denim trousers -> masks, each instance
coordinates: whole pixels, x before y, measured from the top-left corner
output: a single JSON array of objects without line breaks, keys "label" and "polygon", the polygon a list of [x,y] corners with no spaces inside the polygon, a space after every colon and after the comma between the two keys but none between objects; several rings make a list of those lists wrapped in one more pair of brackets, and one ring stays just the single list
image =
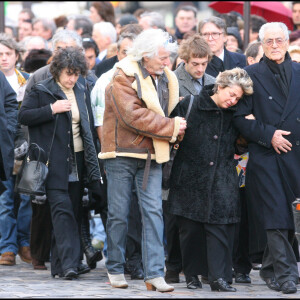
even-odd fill
[{"label": "denim trousers", "polygon": [[7,189],[0,197],[0,253],[11,252],[17,255],[19,247],[29,246],[30,242],[30,228],[32,212],[29,196],[20,194],[21,202],[18,211],[17,217],[15,216],[14,207],[15,202],[14,199],[14,188],[16,176],[11,176],[7,181],[3,181],[3,183]]},{"label": "denim trousers", "polygon": [[107,255],[106,266],[109,274],[123,274],[124,272],[126,241],[128,226],[128,220],[133,188],[135,187],[142,219],[142,258],[144,270],[145,280],[164,276],[164,259],[163,236],[163,226],[161,188],[162,184],[162,170],[161,165],[152,160],[146,190],[142,190],[142,184],[146,161],[141,159],[122,157],[116,157],[118,158],[105,160],[105,168],[108,185],[108,207],[107,230]]}]

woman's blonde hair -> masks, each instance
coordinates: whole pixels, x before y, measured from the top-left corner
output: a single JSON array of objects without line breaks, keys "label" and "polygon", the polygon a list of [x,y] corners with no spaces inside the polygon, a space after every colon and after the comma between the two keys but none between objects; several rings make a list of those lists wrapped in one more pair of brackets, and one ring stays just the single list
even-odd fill
[{"label": "woman's blonde hair", "polygon": [[213,90],[216,94],[218,87],[227,88],[225,87],[230,87],[234,85],[236,85],[240,86],[243,91],[243,94],[248,95],[254,94],[253,93],[253,83],[250,77],[246,71],[240,68],[235,68],[233,69],[224,71],[224,72],[219,73],[219,74],[216,78],[216,82]]}]

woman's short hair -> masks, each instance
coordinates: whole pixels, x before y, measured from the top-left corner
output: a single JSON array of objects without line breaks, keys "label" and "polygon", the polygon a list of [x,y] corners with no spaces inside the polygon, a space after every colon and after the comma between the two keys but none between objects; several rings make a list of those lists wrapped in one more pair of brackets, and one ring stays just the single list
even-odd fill
[{"label": "woman's short hair", "polygon": [[168,51],[172,53],[177,51],[178,47],[177,42],[173,42],[171,37],[168,32],[166,32],[160,29],[148,29],[139,34],[136,38],[133,43],[133,47],[127,50],[127,54],[133,56],[134,61],[141,61],[144,56],[151,58],[157,55],[160,48],[163,47]]},{"label": "woman's short hair", "polygon": [[178,52],[179,56],[179,57],[187,62],[192,58],[203,58],[207,56],[208,56],[208,60],[210,61],[212,57],[212,52],[209,46],[205,40],[199,35],[201,34],[196,34],[181,42]]},{"label": "woman's short hair", "polygon": [[63,49],[59,49],[53,57],[52,61],[50,65],[50,71],[55,80],[58,80],[62,71],[62,70],[67,69],[72,73],[80,72],[79,73],[84,77],[87,73],[88,68],[86,60],[82,50],[76,47],[68,47]]},{"label": "woman's short hair", "polygon": [[216,77],[216,82],[213,90],[216,94],[218,87],[224,88],[229,87],[236,85],[240,86],[243,91],[243,94],[248,95],[254,94],[253,93],[253,83],[250,77],[246,71],[240,68],[233,68],[233,69],[222,72]]}]

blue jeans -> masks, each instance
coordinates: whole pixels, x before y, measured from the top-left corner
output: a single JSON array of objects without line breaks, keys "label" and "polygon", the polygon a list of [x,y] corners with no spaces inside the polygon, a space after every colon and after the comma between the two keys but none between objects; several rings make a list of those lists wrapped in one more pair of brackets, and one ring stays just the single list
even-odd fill
[{"label": "blue jeans", "polygon": [[148,179],[146,192],[142,188],[142,184],[146,160],[133,158],[117,157],[118,158],[105,160],[105,169],[107,177],[108,208],[107,229],[107,255],[106,266],[109,274],[123,274],[124,272],[126,241],[129,211],[133,187],[135,185],[143,224],[142,233],[142,255],[145,278],[145,280],[164,276],[164,258],[163,235],[162,200],[161,196],[162,176],[162,170],[161,165],[152,160]]},{"label": "blue jeans", "polygon": [[18,212],[17,219],[14,212],[14,194],[15,176],[11,176],[7,181],[3,181],[3,183],[7,189],[0,197],[0,253],[8,252],[12,252],[15,254],[17,254],[19,247],[29,246],[30,242],[30,227],[32,212],[30,201],[30,197],[26,195],[20,195],[21,201]]}]

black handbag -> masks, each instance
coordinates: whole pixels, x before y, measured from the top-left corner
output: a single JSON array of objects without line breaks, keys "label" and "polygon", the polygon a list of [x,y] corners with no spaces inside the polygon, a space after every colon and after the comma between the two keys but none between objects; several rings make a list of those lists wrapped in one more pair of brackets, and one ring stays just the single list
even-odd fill
[{"label": "black handbag", "polygon": [[[29,195],[34,196],[44,196],[46,193],[46,182],[48,174],[48,167],[50,155],[55,135],[57,124],[57,120],[58,116],[56,116],[55,125],[48,156],[46,163],[41,161],[41,156],[45,157],[45,153],[43,149],[39,145],[35,143],[31,143],[28,149],[28,151],[23,162],[20,170],[17,176],[15,187],[15,192],[17,193]],[[38,151],[37,160],[30,160],[30,155],[35,148]]]},{"label": "black handbag", "polygon": [[[172,167],[174,160],[174,159],[179,148],[179,144],[178,142],[173,145],[172,146],[170,152],[170,160],[167,162],[165,164],[162,171],[162,188],[166,190],[168,190],[170,187],[170,180]],[[194,97],[192,94],[191,96],[187,112],[185,118],[187,122],[190,113],[194,98]]]}]

